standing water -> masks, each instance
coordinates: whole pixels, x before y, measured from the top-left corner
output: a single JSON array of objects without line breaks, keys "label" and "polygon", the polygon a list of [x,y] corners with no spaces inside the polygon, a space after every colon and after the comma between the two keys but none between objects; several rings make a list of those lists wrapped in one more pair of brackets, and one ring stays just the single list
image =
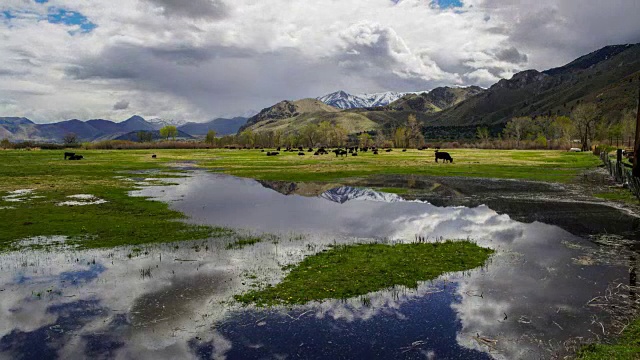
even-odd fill
[{"label": "standing water", "polygon": [[[196,171],[189,177],[172,180],[179,185],[148,186],[132,194],[170,203],[172,208],[187,214],[189,222],[230,227],[262,236],[263,242],[240,248],[228,247],[233,238],[102,250],[79,251],[61,246],[57,251],[23,250],[0,255],[0,358],[35,359],[81,357],[156,359],[191,358],[449,358],[472,359],[499,358],[547,358],[572,350],[577,343],[611,334],[615,322],[598,296],[608,294],[607,301],[613,301],[631,282],[626,253],[611,254],[568,226],[562,227],[535,221],[530,223],[519,222],[486,206],[436,206],[424,201],[405,201],[399,196],[362,188],[336,187],[313,197],[285,195],[252,180]],[[413,242],[418,235],[432,242],[441,239],[468,239],[496,251],[485,267],[462,273],[449,273],[411,289],[395,287],[352,299],[321,301],[295,307],[260,309],[238,305],[232,296],[281,280],[286,275],[282,268],[337,243],[372,242]],[[615,218],[630,217],[612,208],[608,210]],[[602,216],[595,211],[576,221],[590,222],[589,216]]]}]

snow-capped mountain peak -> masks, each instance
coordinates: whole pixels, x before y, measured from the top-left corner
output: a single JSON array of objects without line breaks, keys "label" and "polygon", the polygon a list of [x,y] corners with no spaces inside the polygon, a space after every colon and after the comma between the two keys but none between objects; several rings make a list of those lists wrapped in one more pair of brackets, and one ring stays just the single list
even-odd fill
[{"label": "snow-capped mountain peak", "polygon": [[170,125],[178,127],[179,126],[186,124],[186,121],[182,120],[169,119],[153,118],[146,120],[146,121],[159,128]]},{"label": "snow-capped mountain peak", "polygon": [[316,98],[328,105],[343,109],[358,108],[384,106],[396,100],[409,93],[410,92],[395,92],[391,91],[378,93],[360,94],[353,95],[341,90]]},{"label": "snow-capped mountain peak", "polygon": [[360,200],[388,202],[394,202],[403,201],[403,198],[396,194],[379,192],[368,188],[358,188],[347,186],[342,186],[336,188],[330,189],[319,195],[319,197],[342,204],[348,201],[356,200]]}]

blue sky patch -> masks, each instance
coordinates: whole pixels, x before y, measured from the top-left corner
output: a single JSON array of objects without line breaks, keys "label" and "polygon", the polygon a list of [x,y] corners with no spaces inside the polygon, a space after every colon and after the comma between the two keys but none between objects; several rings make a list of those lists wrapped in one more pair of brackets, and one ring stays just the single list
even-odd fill
[{"label": "blue sky patch", "polygon": [[62,24],[72,26],[80,26],[80,32],[86,33],[90,32],[98,26],[87,19],[89,18],[78,12],[59,8],[51,7],[48,14],[47,19],[50,23],[57,24]]},{"label": "blue sky patch", "polygon": [[441,8],[451,8],[462,7],[463,5],[462,1],[460,0],[433,0],[432,4]]},{"label": "blue sky patch", "polygon": [[[74,35],[77,33],[88,33],[94,30],[98,26],[92,22],[80,12],[69,10],[52,6],[47,9],[47,15],[45,16],[36,12],[17,9],[0,10],[0,23],[4,22],[8,27],[12,27],[12,19],[33,19],[37,21],[46,21],[53,24],[60,24],[68,26],[76,26],[80,28],[69,31],[69,34]],[[42,4],[48,2],[48,0],[34,0],[38,3]]]}]

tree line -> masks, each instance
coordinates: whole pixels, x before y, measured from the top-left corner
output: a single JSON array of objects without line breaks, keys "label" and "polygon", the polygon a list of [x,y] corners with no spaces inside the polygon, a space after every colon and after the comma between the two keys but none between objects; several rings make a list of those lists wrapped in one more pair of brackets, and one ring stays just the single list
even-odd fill
[{"label": "tree line", "polygon": [[476,136],[480,145],[488,145],[498,142],[508,142],[510,148],[567,148],[574,142],[584,151],[589,150],[594,142],[607,142],[611,145],[631,147],[635,136],[636,114],[634,110],[625,109],[618,118],[606,118],[602,116],[596,104],[592,103],[579,104],[571,113],[570,116],[551,116],[517,117],[510,120],[501,133],[494,137],[490,135],[487,127],[477,127]]}]

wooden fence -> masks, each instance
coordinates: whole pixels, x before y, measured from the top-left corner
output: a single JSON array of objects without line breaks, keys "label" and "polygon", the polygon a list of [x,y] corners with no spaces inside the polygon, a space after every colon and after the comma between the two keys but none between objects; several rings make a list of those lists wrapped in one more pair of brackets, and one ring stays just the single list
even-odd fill
[{"label": "wooden fence", "polygon": [[611,175],[617,183],[623,184],[640,200],[640,178],[634,177],[631,169],[626,167],[621,161],[613,160],[606,151],[600,152],[600,157],[606,167]]}]

